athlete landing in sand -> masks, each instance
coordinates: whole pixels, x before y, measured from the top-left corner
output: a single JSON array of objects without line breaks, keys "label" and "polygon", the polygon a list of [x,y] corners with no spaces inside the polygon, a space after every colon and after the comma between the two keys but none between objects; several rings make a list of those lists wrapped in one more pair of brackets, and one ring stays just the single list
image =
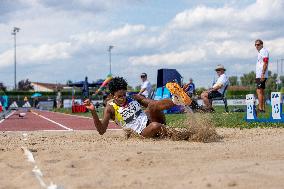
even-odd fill
[{"label": "athlete landing in sand", "polygon": [[[165,127],[165,116],[163,111],[172,107],[178,105],[184,104],[184,97],[181,97],[177,94],[173,95],[173,99],[168,99],[156,100],[148,99],[141,95],[127,96],[127,82],[121,77],[115,77],[110,81],[109,85],[109,89],[112,96],[112,99],[108,101],[104,110],[104,115],[102,121],[100,121],[94,106],[89,99],[85,100],[84,104],[86,107],[92,114],[95,126],[100,134],[103,135],[106,131],[110,119],[114,120],[116,124],[124,128],[129,128],[133,130],[137,133],[147,138],[159,136],[167,136],[167,131]],[[141,107],[141,105],[146,108],[144,111]]]}]

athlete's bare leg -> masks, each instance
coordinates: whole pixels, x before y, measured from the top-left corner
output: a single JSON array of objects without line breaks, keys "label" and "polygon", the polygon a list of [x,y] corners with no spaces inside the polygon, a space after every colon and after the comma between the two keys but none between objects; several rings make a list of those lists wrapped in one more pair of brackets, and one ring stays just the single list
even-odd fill
[{"label": "athlete's bare leg", "polygon": [[167,135],[167,131],[165,125],[162,124],[157,122],[152,122],[144,129],[143,130],[141,134],[142,136],[147,138],[151,138],[159,136],[165,136]]},{"label": "athlete's bare leg", "polygon": [[135,95],[134,97],[142,106],[146,107],[145,113],[148,115],[151,122],[156,122],[160,123],[165,124],[165,116],[163,110],[165,110],[169,109],[175,105],[171,99],[169,99],[155,100],[146,98],[143,96],[139,95]]}]

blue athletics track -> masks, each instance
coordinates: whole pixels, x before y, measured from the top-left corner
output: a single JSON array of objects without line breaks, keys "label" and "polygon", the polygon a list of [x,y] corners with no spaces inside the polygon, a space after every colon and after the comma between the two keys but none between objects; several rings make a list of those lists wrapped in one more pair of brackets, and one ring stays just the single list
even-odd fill
[{"label": "blue athletics track", "polygon": [[[8,114],[7,114],[5,119],[0,119],[0,131],[66,131],[87,130],[96,130],[92,118],[74,115],[70,115],[56,112],[45,111],[33,110],[29,111],[19,110],[15,110],[17,111],[12,111]],[[110,122],[108,128],[109,130],[116,129],[122,129],[113,122]],[[26,114],[24,117],[21,117],[20,114],[22,112]]]}]

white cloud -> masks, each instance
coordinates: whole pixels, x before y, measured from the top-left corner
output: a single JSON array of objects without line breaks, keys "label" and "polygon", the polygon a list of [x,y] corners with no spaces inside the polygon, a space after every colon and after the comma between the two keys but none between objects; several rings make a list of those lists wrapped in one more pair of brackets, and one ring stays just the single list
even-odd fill
[{"label": "white cloud", "polygon": [[130,57],[129,60],[133,65],[142,65],[140,64],[156,66],[161,65],[171,65],[190,64],[195,63],[204,59],[206,54],[204,50],[200,49],[193,49],[195,50],[191,50],[180,52],[173,52],[162,54],[158,54],[145,56],[137,57]]},{"label": "white cloud", "polygon": [[225,22],[229,17],[227,16],[233,14],[234,10],[231,8],[227,7],[214,9],[215,8],[210,8],[202,6],[201,6],[191,10],[187,10],[176,15],[171,24],[170,23],[171,28],[176,29],[190,29],[192,28],[201,26],[203,24],[207,24],[207,25],[211,24],[214,26],[219,26]]},{"label": "white cloud", "polygon": [[[105,10],[111,9],[120,5],[124,5],[131,4],[139,2],[139,0],[118,0],[120,1],[114,0],[66,0],[59,0],[61,1],[55,0],[37,0],[43,5],[49,7],[53,7],[65,10],[77,11],[81,11],[83,12],[88,11],[98,13],[96,12],[107,11]],[[32,1],[34,0],[30,0]]]},{"label": "white cloud", "polygon": [[3,67],[7,66],[14,63],[14,58],[13,60],[14,56],[14,51],[10,50],[6,51],[0,54],[0,68]]},{"label": "white cloud", "polygon": [[224,41],[224,42],[212,44],[212,45],[211,49],[217,53],[213,56],[219,56],[225,59],[235,59],[233,58],[241,59],[245,59],[250,58],[252,54],[253,54],[255,49],[253,47],[249,42],[228,41],[227,41]]},{"label": "white cloud", "polygon": [[123,5],[125,6],[129,4],[135,4],[140,2],[140,0],[106,0],[108,1],[102,0],[59,0],[61,1],[55,0],[12,0],[14,1],[8,0],[1,0],[0,3],[1,1],[0,11],[5,14],[8,13],[16,12],[22,9],[30,9],[46,7],[48,9],[56,9],[60,11],[67,11],[84,12],[88,11],[89,12],[97,13],[106,11],[120,6]]},{"label": "white cloud", "polygon": [[234,36],[233,32],[228,31],[212,30],[214,31],[209,31],[207,35],[207,36],[209,40],[218,40],[222,39],[221,40],[229,39]]},{"label": "white cloud", "polygon": [[145,30],[145,26],[141,25],[131,25],[127,24],[123,26],[123,27],[111,30],[110,32],[98,31],[92,31],[85,33],[78,34],[71,37],[72,39],[77,41],[80,43],[92,44],[99,43],[109,43],[119,41],[127,40],[131,40],[131,37],[135,37],[135,35],[139,35],[141,33]]},{"label": "white cloud", "polygon": [[[40,64],[44,62],[61,59],[65,59],[70,58],[71,55],[74,50],[70,43],[69,43],[59,42],[61,43],[51,44],[44,44],[40,46],[36,47],[30,46],[17,47],[17,59],[19,64]],[[0,61],[1,59],[0,67],[4,67],[10,65],[14,63],[14,52],[13,50],[9,50],[0,54]]]},{"label": "white cloud", "polygon": [[264,44],[270,51],[270,55],[274,56],[275,58],[273,59],[279,58],[283,58],[284,54],[284,37],[280,37],[282,38],[277,38],[272,40],[266,41],[265,40]]},{"label": "white cloud", "polygon": [[[222,26],[223,27],[230,27],[239,28],[254,26],[259,22],[263,21],[269,23],[273,17],[278,20],[283,18],[283,14],[284,2],[281,0],[257,0],[257,2],[245,8],[240,9],[229,7],[214,8],[202,6],[192,9],[186,10],[176,15],[174,19],[171,22],[170,27],[173,29],[192,29],[200,27],[205,28],[209,27],[213,28]],[[264,28],[268,26],[264,23],[258,27]]]}]

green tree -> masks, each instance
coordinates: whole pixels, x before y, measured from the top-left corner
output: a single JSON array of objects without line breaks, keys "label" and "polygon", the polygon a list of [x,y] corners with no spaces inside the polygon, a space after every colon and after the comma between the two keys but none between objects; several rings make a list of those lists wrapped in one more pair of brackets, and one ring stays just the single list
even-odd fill
[{"label": "green tree", "polygon": [[231,76],[230,78],[229,76],[229,81],[231,86],[234,86],[239,85],[238,78],[237,76]]},{"label": "green tree", "polygon": [[267,88],[266,92],[269,94],[272,92],[277,90],[277,78],[278,76],[275,72],[273,75],[271,71],[268,71],[268,78],[266,84],[266,90]]},{"label": "green tree", "polygon": [[251,86],[255,85],[255,79],[256,75],[254,71],[251,72],[247,74],[244,74],[244,75],[240,77],[241,83],[243,86]]},{"label": "green tree", "polygon": [[29,79],[25,79],[27,80],[22,80],[18,82],[18,90],[25,91],[33,90],[35,88],[31,85],[31,81],[30,83]]},{"label": "green tree", "polygon": [[196,92],[196,95],[200,96],[202,92],[206,90],[206,88],[202,87],[201,88],[197,88],[195,94]]},{"label": "green tree", "polygon": [[141,85],[139,85],[135,87],[135,91],[140,91],[141,89]]},{"label": "green tree", "polygon": [[0,81],[0,91],[4,91],[4,93],[7,89],[7,88],[2,81],[1,83]]},{"label": "green tree", "polygon": [[70,80],[67,80],[66,82],[66,86],[67,85],[74,83]]},{"label": "green tree", "polygon": [[133,91],[133,87],[129,85],[127,87],[128,92],[129,91]]},{"label": "green tree", "polygon": [[280,76],[280,87],[284,87],[284,76]]}]

